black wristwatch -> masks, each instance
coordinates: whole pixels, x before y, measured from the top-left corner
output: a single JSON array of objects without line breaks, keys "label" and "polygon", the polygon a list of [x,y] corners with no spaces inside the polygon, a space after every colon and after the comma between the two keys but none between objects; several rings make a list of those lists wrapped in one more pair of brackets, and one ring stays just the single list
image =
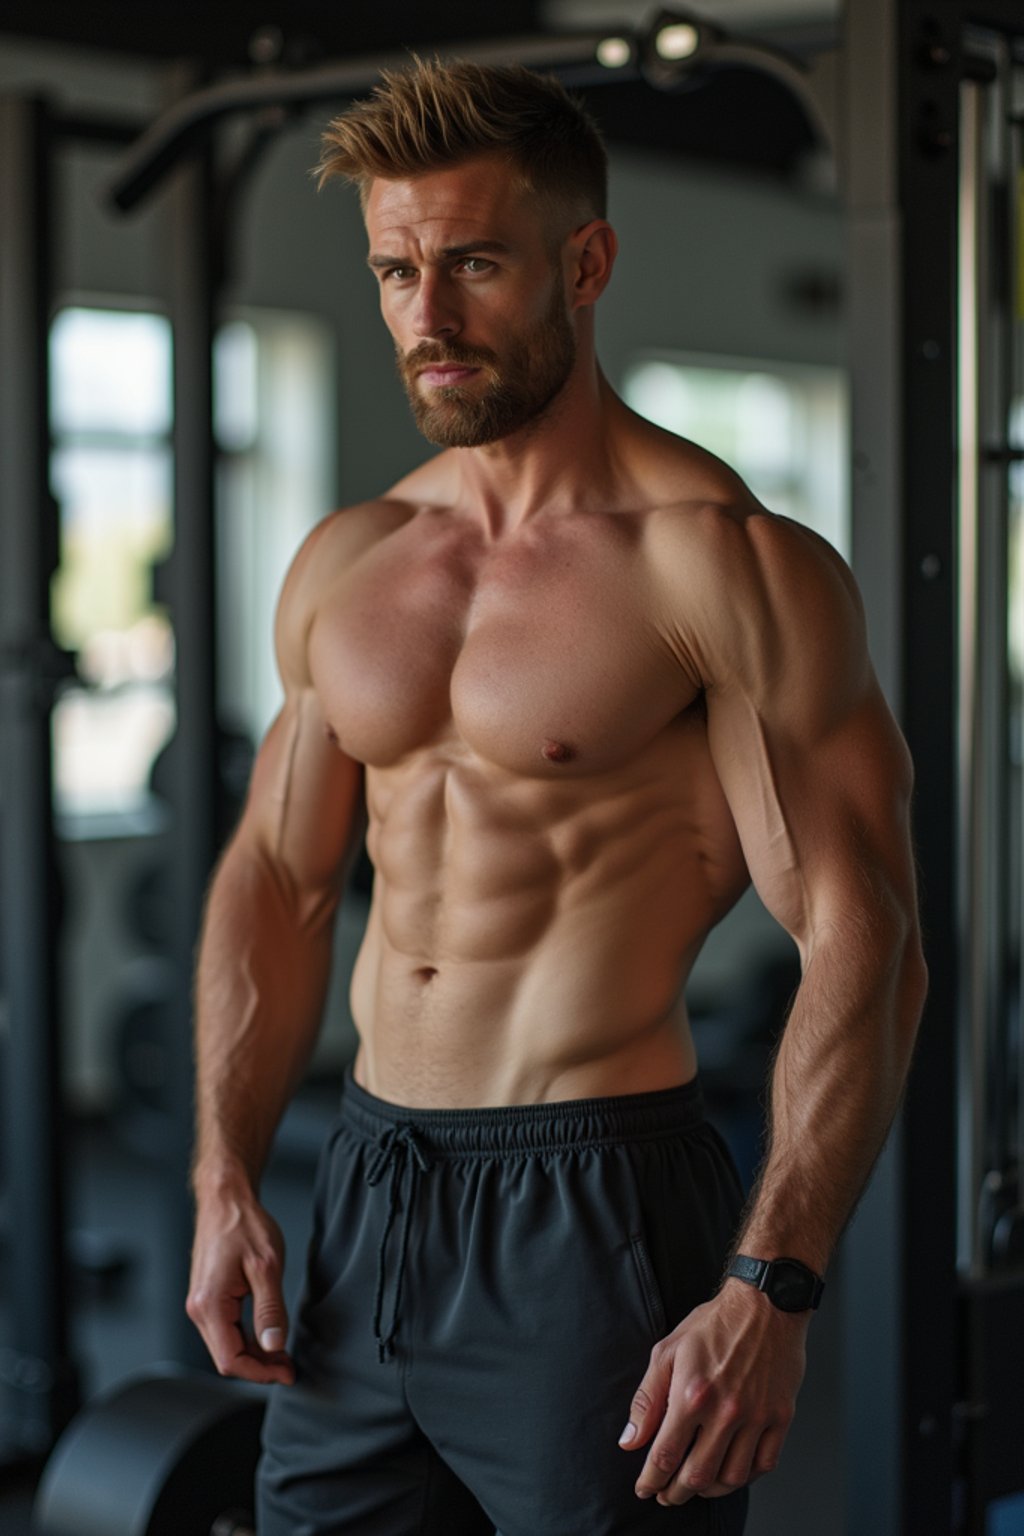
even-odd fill
[{"label": "black wristwatch", "polygon": [[727,1272],[727,1277],[739,1279],[760,1289],[776,1307],[785,1312],[798,1312],[817,1309],[824,1291],[824,1280],[799,1260],[784,1257],[768,1261],[738,1254],[733,1260]]}]

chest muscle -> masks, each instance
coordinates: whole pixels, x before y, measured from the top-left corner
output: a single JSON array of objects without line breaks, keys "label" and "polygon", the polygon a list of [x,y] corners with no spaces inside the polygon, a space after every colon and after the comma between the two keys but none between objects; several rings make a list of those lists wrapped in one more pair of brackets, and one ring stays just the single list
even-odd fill
[{"label": "chest muscle", "polygon": [[309,662],[326,717],[347,754],[374,767],[386,767],[415,751],[456,736],[482,757],[521,775],[607,771],[638,751],[694,697],[646,618],[642,580],[634,546],[620,537],[534,540],[509,549],[485,551],[468,539],[416,539],[412,526],[377,547],[329,591],[314,624]]}]

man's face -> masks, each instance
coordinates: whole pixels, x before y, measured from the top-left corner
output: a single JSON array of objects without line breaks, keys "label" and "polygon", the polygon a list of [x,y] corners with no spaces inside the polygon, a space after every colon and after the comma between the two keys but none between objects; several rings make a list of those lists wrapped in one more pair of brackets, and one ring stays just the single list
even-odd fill
[{"label": "man's face", "polygon": [[429,441],[444,447],[475,447],[498,440],[539,422],[571,374],[576,355],[576,334],[566,306],[561,268],[551,250],[536,200],[516,190],[513,172],[500,158],[482,157],[458,166],[401,181],[374,180],[366,207],[371,263],[380,280],[382,312],[395,343],[398,367],[419,429]]}]

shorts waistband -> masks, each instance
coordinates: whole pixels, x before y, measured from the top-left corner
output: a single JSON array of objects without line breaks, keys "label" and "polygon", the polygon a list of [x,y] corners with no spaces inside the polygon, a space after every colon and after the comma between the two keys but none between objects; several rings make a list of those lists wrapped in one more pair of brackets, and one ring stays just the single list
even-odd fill
[{"label": "shorts waistband", "polygon": [[511,1155],[564,1147],[641,1140],[684,1133],[705,1123],[704,1095],[698,1078],[674,1087],[634,1094],[473,1108],[423,1109],[396,1104],[373,1095],[355,1081],[351,1064],[345,1070],[339,1121],[358,1134],[375,1141],[392,1129],[413,1129],[432,1157],[463,1156],[468,1154]]}]

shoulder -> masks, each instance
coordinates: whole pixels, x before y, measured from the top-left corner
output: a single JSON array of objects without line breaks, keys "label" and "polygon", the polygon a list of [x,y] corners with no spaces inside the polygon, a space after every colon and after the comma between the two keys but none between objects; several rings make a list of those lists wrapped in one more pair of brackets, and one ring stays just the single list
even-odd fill
[{"label": "shoulder", "polygon": [[724,686],[733,681],[767,685],[782,668],[845,667],[867,659],[863,607],[852,572],[835,548],[808,527],[767,510],[748,492],[723,485],[724,494],[659,510],[650,521],[650,547],[660,611],[665,621],[685,630],[689,648],[704,684]]},{"label": "shoulder", "polygon": [[406,500],[389,495],[339,509],[319,521],[304,538],[290,564],[281,589],[275,619],[275,644],[284,685],[306,685],[306,639],[322,595],[339,576],[374,546],[405,525],[418,509]]}]

